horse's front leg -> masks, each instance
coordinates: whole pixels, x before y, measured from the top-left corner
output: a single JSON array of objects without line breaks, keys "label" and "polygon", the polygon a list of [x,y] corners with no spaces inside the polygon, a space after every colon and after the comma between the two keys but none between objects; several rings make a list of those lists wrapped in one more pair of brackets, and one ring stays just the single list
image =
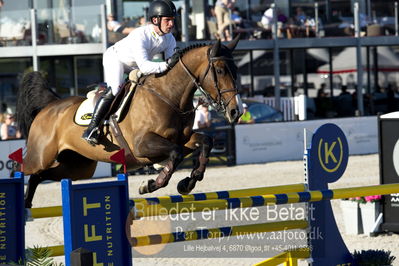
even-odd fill
[{"label": "horse's front leg", "polygon": [[198,133],[194,133],[191,137],[189,142],[184,146],[187,148],[193,150],[199,150],[199,155],[195,162],[194,167],[191,173],[190,177],[187,177],[178,183],[177,189],[180,194],[186,194],[190,193],[195,186],[196,182],[202,180],[205,172],[206,166],[209,160],[209,155],[211,150],[213,146],[213,141],[212,137],[204,134]]},{"label": "horse's front leg", "polygon": [[158,189],[166,186],[177,167],[182,161],[184,157],[183,154],[183,149],[176,144],[154,133],[146,133],[143,137],[137,147],[136,151],[134,152],[135,156],[140,157],[146,157],[152,160],[156,161],[160,158],[167,158],[167,163],[163,170],[159,174],[156,180],[151,179],[146,183],[142,184],[139,189],[140,194],[150,193]]}]

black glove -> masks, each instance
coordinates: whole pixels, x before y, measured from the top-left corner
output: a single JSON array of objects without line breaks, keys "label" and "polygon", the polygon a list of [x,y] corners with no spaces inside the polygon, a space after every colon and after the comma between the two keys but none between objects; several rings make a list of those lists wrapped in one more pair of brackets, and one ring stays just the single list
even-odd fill
[{"label": "black glove", "polygon": [[179,52],[175,52],[171,57],[166,60],[169,70],[170,69],[178,62],[180,57],[180,53]]}]

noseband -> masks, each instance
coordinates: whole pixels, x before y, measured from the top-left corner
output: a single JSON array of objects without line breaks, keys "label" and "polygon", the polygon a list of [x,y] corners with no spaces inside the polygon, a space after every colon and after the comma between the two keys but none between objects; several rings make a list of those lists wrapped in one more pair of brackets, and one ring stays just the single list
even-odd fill
[{"label": "noseband", "polygon": [[[208,51],[208,65],[206,70],[201,80],[197,82],[197,79],[192,73],[186,66],[183,62],[180,56],[179,61],[183,68],[190,77],[196,88],[200,90],[202,94],[206,97],[207,101],[210,102],[217,112],[225,112],[227,107],[233,98],[238,94],[238,90],[230,68],[227,66],[228,71],[234,83],[234,87],[230,89],[221,90],[219,87],[217,76],[214,64],[214,62],[218,60],[233,61],[233,58],[223,56],[215,57],[210,57],[209,50]],[[212,78],[214,86],[216,89],[218,94],[216,99],[212,98],[212,96],[205,90],[203,89],[202,84],[210,71],[212,74]],[[227,102],[223,101],[222,95],[229,92],[236,92],[228,100]]]}]

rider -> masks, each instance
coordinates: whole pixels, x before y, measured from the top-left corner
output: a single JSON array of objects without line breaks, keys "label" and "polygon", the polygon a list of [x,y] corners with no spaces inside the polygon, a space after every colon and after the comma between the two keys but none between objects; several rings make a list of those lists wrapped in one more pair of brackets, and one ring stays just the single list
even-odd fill
[{"label": "rider", "polygon": [[[108,87],[103,95],[96,104],[91,121],[87,129],[83,133],[82,138],[92,145],[96,145],[101,134],[99,127],[109,110],[111,104],[115,96],[119,92],[123,79],[123,75],[131,70],[138,69],[141,73],[145,75],[164,72],[169,67],[167,62],[153,62],[151,61],[156,54],[163,53],[165,58],[169,58],[173,55],[176,45],[176,41],[171,32],[174,26],[174,20],[176,16],[176,8],[172,1],[168,0],[156,0],[150,3],[148,14],[151,24],[143,26],[134,30],[126,37],[116,43],[107,49],[103,56],[103,62],[105,81]],[[137,72],[137,76],[142,75]]]}]

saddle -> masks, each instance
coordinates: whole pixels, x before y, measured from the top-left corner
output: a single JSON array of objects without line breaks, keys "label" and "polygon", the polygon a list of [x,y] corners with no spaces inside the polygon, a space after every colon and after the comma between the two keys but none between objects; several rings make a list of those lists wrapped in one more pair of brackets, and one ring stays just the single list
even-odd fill
[{"label": "saddle", "polygon": [[[108,118],[111,114],[115,118],[117,122],[121,122],[125,115],[128,107],[134,95],[135,89],[141,78],[139,75],[139,69],[134,69],[129,74],[129,80],[125,82],[121,85],[121,89],[116,96],[111,105],[111,107],[106,117]],[[79,125],[84,126],[88,126],[91,120],[94,109],[97,102],[100,97],[101,97],[105,90],[98,88],[88,92],[86,96],[87,98],[81,103],[76,112],[74,118],[74,122]]]}]

